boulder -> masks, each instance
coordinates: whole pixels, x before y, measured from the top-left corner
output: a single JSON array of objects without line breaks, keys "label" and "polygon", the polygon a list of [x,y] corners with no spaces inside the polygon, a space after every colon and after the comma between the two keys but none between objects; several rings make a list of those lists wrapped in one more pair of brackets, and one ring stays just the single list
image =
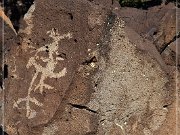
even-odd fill
[{"label": "boulder", "polygon": [[[8,45],[8,52],[5,58],[5,63],[8,67],[8,75],[5,81],[5,87],[6,91],[5,96],[5,128],[8,134],[16,135],[17,134],[33,134],[31,129],[41,125],[48,124],[54,116],[62,102],[71,84],[76,82],[73,81],[79,68],[88,57],[89,51],[93,52],[93,50],[98,46],[96,45],[99,41],[110,9],[105,8],[106,4],[87,1],[86,0],[70,1],[65,0],[61,1],[55,0],[43,1],[35,1],[26,14],[20,25],[20,29],[18,32],[17,38],[12,41],[14,42]],[[81,116],[82,111],[77,111],[78,115]],[[69,128],[67,124],[65,128]],[[81,91],[79,88],[77,91]]]}]

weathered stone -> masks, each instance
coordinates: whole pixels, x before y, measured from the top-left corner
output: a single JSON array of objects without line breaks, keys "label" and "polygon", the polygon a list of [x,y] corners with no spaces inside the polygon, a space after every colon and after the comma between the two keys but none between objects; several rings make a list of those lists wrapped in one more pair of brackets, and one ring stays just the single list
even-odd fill
[{"label": "weathered stone", "polygon": [[[146,11],[141,11],[136,9],[126,10],[120,7],[117,1],[97,0],[70,1],[70,0],[43,0],[37,1],[32,5],[22,21],[16,39],[13,34],[13,39],[8,41],[6,45],[6,52],[5,63],[8,68],[8,75],[5,81],[5,128],[9,135],[110,135],[146,135],[153,134],[162,135],[166,134],[168,135],[175,134],[176,115],[174,115],[176,111],[175,92],[175,85],[174,80],[177,79],[175,75],[176,70],[174,66],[167,66],[153,43],[156,34],[161,27],[164,34],[169,32],[164,26],[166,21],[168,26],[174,21],[166,19],[171,15],[173,4],[162,6],[152,8]],[[170,45],[162,54],[169,48],[172,52],[176,51]],[[172,38],[167,36],[166,42]],[[128,14],[129,18],[124,18]],[[112,14],[110,11],[112,6]],[[163,20],[162,24],[159,20]],[[166,13],[167,9],[170,12]]]},{"label": "weathered stone", "polygon": [[3,124],[3,120],[4,112],[3,108],[4,102],[4,96],[3,83],[3,79],[6,79],[8,72],[6,69],[7,69],[7,66],[5,65],[3,65],[3,61],[4,55],[5,50],[7,51],[6,45],[7,46],[10,42],[11,44],[12,40],[16,37],[16,31],[15,31],[13,26],[10,20],[4,13],[4,12],[0,6],[0,24],[1,22],[0,29],[1,36],[0,39],[0,121],[1,125]]},{"label": "weathered stone", "polygon": [[[28,12],[24,17],[24,21],[22,21],[20,31],[19,29],[18,37],[13,45],[9,45],[8,48],[10,49],[5,59],[6,65],[8,65],[8,72],[9,70],[8,78],[5,82],[6,93],[5,100],[6,101],[5,108],[6,113],[5,120],[6,131],[10,134],[31,134],[31,129],[40,125],[47,124],[53,118],[61,103],[71,83],[80,64],[84,62],[89,54],[89,50],[93,50],[96,48],[102,33],[103,27],[105,23],[108,11],[103,4],[97,5],[88,1],[60,1],[56,0],[52,1],[36,1],[30,8]],[[69,103],[81,103],[77,99],[72,97],[77,92],[72,92],[69,96]],[[85,134],[85,129],[79,127],[81,131],[77,131],[78,127],[73,128],[74,133],[79,132]],[[88,91],[89,88],[85,86],[83,90],[81,86],[82,92]],[[87,103],[87,99],[83,99],[82,103]],[[80,119],[82,110],[80,113],[76,122]],[[74,81],[76,85],[73,86],[79,85],[78,81]],[[63,127],[68,129],[69,124]],[[78,94],[81,90],[76,89]],[[62,121],[58,121],[56,122],[63,123]],[[89,120],[86,124],[90,124]],[[86,131],[91,133],[91,130]]]},{"label": "weathered stone", "polygon": [[[67,106],[66,108],[65,106],[65,111],[62,116],[62,119],[58,121],[57,116],[55,121],[51,123],[46,127],[43,130],[43,131],[42,135],[48,135],[50,131],[51,132],[54,132],[54,134],[63,135],[76,135],[76,134],[80,135],[84,135],[90,133],[95,133],[96,131],[97,125],[98,124],[93,121],[97,119],[97,115],[93,114],[93,113],[86,110],[76,108],[72,108]],[[57,127],[56,129],[51,127]]]},{"label": "weathered stone", "polygon": [[[180,43],[180,39],[178,39],[176,40],[166,47],[166,48],[161,54],[163,58],[167,65],[174,66],[176,66],[176,64],[179,65],[178,63],[180,63],[180,56],[179,51],[180,53],[180,48],[178,46]],[[177,60],[176,58],[177,56]]]},{"label": "weathered stone", "polygon": [[147,9],[149,10],[144,10],[133,8],[121,8],[121,9],[118,14],[126,23],[126,25],[133,29],[139,34],[143,37],[149,40],[153,41],[159,52],[161,52],[166,45],[167,44],[175,37],[176,33],[176,9],[174,4],[172,3],[168,3],[170,4],[162,6],[157,6]]},{"label": "weathered stone", "polygon": [[[108,134],[106,135],[117,134],[128,134],[132,135],[137,134],[153,134],[158,131],[166,120],[168,113],[168,109],[163,107],[166,102],[165,98],[167,97],[172,102],[167,93],[168,89],[166,85],[169,81],[165,73],[158,62],[159,55],[157,49],[156,52],[150,51],[146,48],[150,43],[146,42],[147,46],[141,46],[142,38],[136,34],[132,33],[133,31],[126,27],[123,21],[117,18],[110,32],[110,39],[109,41],[106,39],[102,42],[102,46],[107,44],[103,44],[104,43],[109,42],[109,47],[110,47],[108,63],[106,63],[106,57],[101,57],[99,65],[100,70],[94,78],[98,84],[96,88],[88,105],[89,108],[93,110],[97,110],[100,118],[99,121],[99,125],[97,134],[100,135]],[[158,57],[151,57],[157,52]]]},{"label": "weathered stone", "polygon": [[169,10],[161,20],[160,26],[158,32],[157,30],[157,34],[154,37],[154,43],[159,51],[162,52],[167,45],[168,44],[173,41],[176,35],[176,9],[173,9]]},{"label": "weathered stone", "polygon": [[144,39],[133,30],[131,28],[127,27],[125,28],[126,32],[126,36],[129,38],[130,42],[134,43],[137,48],[138,49],[144,52],[145,53],[147,53],[158,62],[162,69],[168,73],[169,71],[169,70],[161,56],[154,45],[153,44],[152,42],[146,39]]}]

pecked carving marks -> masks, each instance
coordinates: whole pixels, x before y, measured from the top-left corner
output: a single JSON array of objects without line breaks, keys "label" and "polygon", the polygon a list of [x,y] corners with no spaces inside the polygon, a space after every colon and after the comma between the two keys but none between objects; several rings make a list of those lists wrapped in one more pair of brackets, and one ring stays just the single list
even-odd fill
[{"label": "pecked carving marks", "polygon": [[[54,89],[54,87],[45,83],[44,81],[48,78],[60,78],[66,75],[67,71],[66,67],[64,67],[61,71],[57,72],[55,72],[56,65],[57,65],[59,61],[63,61],[65,59],[57,57],[55,57],[59,55],[58,50],[59,49],[58,42],[63,39],[68,38],[68,39],[72,38],[72,35],[69,33],[61,35],[59,34],[57,30],[54,28],[46,33],[53,39],[53,42],[37,49],[36,50],[35,55],[29,59],[27,64],[26,67],[28,70],[30,67],[34,67],[35,69],[35,73],[33,76],[29,86],[28,91],[27,97],[23,98],[19,98],[16,102],[15,101],[13,107],[15,108],[19,108],[18,105],[23,102],[25,102],[26,117],[29,119],[34,118],[36,115],[36,111],[32,109],[31,110],[30,103],[34,103],[35,105],[40,107],[44,105],[43,104],[39,102],[36,98],[31,96],[31,93],[37,91],[38,89],[41,95],[44,89]],[[39,53],[44,52],[47,50],[48,47],[48,57],[39,56]],[[41,60],[46,63],[45,67],[38,63],[38,60]],[[40,75],[40,79],[36,78]],[[32,48],[34,47],[29,47]]]}]

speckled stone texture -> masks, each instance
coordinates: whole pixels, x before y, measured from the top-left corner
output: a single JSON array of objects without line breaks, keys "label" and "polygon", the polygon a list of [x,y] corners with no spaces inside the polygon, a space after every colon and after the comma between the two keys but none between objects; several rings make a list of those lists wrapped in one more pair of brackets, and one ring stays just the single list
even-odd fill
[{"label": "speckled stone texture", "polygon": [[[175,41],[170,42],[175,33],[174,16],[174,6],[172,3],[151,8],[146,11],[137,9],[120,7],[117,1],[112,0],[35,0],[21,21],[19,30],[16,35],[11,26],[5,27],[5,36],[4,61],[8,72],[7,73],[4,81],[5,85],[4,95],[5,105],[4,127],[6,132],[10,135],[175,135],[177,130],[177,120],[178,114],[177,97],[178,97],[176,88],[179,84],[174,82],[178,79],[174,58],[178,51],[174,49]],[[167,43],[171,43],[161,53],[162,49]]]}]

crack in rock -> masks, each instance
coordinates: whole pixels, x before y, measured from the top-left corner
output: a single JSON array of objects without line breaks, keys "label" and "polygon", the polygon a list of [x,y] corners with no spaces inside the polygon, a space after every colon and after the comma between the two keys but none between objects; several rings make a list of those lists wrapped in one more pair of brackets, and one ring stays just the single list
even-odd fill
[{"label": "crack in rock", "polygon": [[97,115],[98,112],[87,107],[87,106],[75,104],[70,103],[68,104],[75,108],[79,109],[83,109],[93,113],[96,113]]},{"label": "crack in rock", "polygon": [[165,44],[160,53],[161,55],[171,43],[175,41],[179,38],[180,38],[180,31],[178,34],[173,37],[173,39],[166,44]]}]

